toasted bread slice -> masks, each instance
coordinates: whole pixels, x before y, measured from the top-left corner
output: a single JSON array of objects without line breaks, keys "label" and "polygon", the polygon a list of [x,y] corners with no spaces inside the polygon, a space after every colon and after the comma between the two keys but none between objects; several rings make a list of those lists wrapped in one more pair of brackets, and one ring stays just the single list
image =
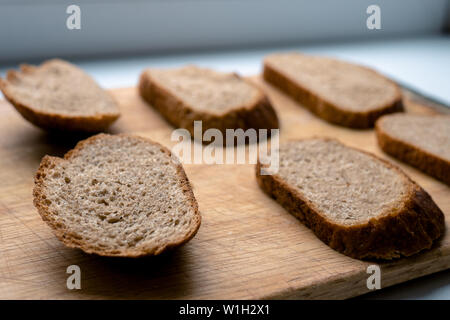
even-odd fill
[{"label": "toasted bread slice", "polygon": [[139,88],[141,96],[152,106],[157,110],[174,126],[187,129],[194,136],[194,120],[202,121],[202,131],[212,128],[219,129],[224,135],[226,129],[273,129],[278,128],[278,118],[270,102],[263,92],[255,86],[233,73],[223,73],[194,66],[186,66],[181,68],[164,70],[158,69],[148,69],[143,72],[140,78]]},{"label": "toasted bread slice", "polygon": [[135,257],[159,254],[167,249],[178,246],[190,240],[196,233],[200,225],[201,216],[189,182],[181,165],[168,149],[147,139],[126,135],[114,135],[99,134],[81,142],[62,158],[45,156],[36,174],[34,192],[34,203],[43,220],[51,227],[58,238],[68,247],[79,248],[86,252],[106,256]]},{"label": "toasted bread slice", "polygon": [[261,188],[306,225],[325,243],[339,252],[358,259],[390,259],[402,256],[409,256],[431,247],[434,241],[444,233],[445,226],[444,215],[429,195],[398,168],[370,154],[343,145],[335,140],[314,138],[289,142],[279,147],[279,169],[276,173],[273,168],[266,168],[268,175],[261,175],[261,161],[257,165],[257,180]]},{"label": "toasted bread slice", "polygon": [[402,114],[396,114],[381,117],[376,123],[376,132],[379,145],[384,152],[397,158],[450,185],[450,116],[446,115],[436,115],[428,116],[424,115]]},{"label": "toasted bread slice", "polygon": [[372,128],[377,118],[384,114],[401,111],[403,110],[401,91],[395,83],[374,71],[368,68],[329,58],[312,56],[295,53],[273,54],[265,58],[263,75],[265,80],[283,91],[319,117],[331,123],[353,128]]},{"label": "toasted bread slice", "polygon": [[104,130],[119,117],[119,109],[117,104],[109,93],[105,91],[88,75],[77,67],[65,61],[55,59],[44,62],[41,66],[22,65],[20,71],[9,71],[5,80],[0,79],[0,87],[5,97],[17,110],[23,117],[35,125],[48,130],[67,131],[100,132]]}]

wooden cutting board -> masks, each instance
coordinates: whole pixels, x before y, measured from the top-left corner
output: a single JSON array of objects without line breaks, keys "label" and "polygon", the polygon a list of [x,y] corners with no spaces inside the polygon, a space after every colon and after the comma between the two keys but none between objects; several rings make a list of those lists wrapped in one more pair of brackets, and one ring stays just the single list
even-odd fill
[{"label": "wooden cutting board", "polygon": [[[347,257],[331,249],[315,237],[313,233],[262,192],[256,184],[253,165],[185,165],[186,172],[193,186],[203,219],[198,235],[182,248],[160,256],[133,260],[106,258],[88,255],[78,250],[65,248],[40,218],[32,203],[33,176],[44,154],[60,156],[73,147],[79,138],[49,135],[27,123],[7,102],[0,100],[0,299],[85,299],[100,298],[179,299],[346,298],[366,293],[367,267],[375,262],[364,262]],[[337,138],[349,145],[372,152],[397,164],[429,192],[446,215],[448,229],[450,218],[450,188],[434,179],[383,154],[377,146],[373,130],[352,130],[327,124],[315,117],[278,91],[265,84],[258,78],[252,78],[268,92],[281,121],[281,140],[314,136],[328,136]],[[169,140],[173,128],[140,99],[135,88],[112,90],[120,104],[123,115],[111,129],[113,133],[130,132],[149,137],[170,147],[176,143]],[[450,268],[450,238],[448,234],[431,250],[413,257],[389,263],[381,263],[381,288],[445,269]],[[66,267],[77,264],[81,269],[81,290],[68,290]],[[433,113],[432,109],[407,101],[408,112]]]}]

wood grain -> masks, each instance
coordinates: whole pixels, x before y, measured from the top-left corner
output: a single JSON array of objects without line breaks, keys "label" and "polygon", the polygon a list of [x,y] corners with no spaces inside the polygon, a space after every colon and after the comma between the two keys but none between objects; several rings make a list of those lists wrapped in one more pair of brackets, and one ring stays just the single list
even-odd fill
[{"label": "wood grain", "polygon": [[[46,154],[60,156],[73,147],[81,137],[57,136],[49,135],[27,123],[6,101],[0,101],[0,299],[107,299],[123,298],[158,299],[282,299],[347,298],[366,293],[367,266],[374,263],[352,259],[334,251],[317,239],[313,233],[262,192],[256,184],[253,165],[185,165],[187,174],[193,185],[203,219],[199,232],[193,240],[180,249],[157,257],[131,260],[107,258],[88,255],[78,250],[65,248],[41,219],[32,204],[33,177],[41,159]],[[450,191],[449,187],[426,175],[383,154],[377,146],[373,130],[352,130],[327,124],[314,116],[278,91],[265,84],[258,78],[252,79],[269,94],[281,121],[281,140],[313,136],[329,136],[337,138],[349,145],[372,152],[397,164],[428,191],[446,215],[448,228],[450,218]],[[140,99],[135,88],[112,90],[121,105],[122,116],[111,129],[111,133],[130,132],[149,137],[170,147],[174,144],[169,138],[173,128]],[[445,269],[450,268],[450,237],[448,233],[433,249],[410,258],[380,264],[382,272],[382,288]],[[66,287],[66,268],[73,264],[80,266],[82,273],[82,289],[70,291]],[[432,109],[413,103],[407,103],[408,112],[433,113]]]}]

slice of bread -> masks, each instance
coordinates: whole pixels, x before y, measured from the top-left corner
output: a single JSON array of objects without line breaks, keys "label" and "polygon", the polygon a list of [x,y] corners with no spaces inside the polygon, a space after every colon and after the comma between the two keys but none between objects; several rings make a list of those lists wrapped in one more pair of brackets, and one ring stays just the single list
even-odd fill
[{"label": "slice of bread", "polygon": [[236,74],[232,73],[223,73],[194,66],[186,66],[181,68],[164,70],[158,69],[148,69],[143,72],[140,78],[139,88],[141,96],[152,106],[157,110],[174,126],[187,129],[193,136],[194,132],[193,126],[195,120],[201,120],[203,131],[212,128],[219,129],[224,135],[226,129],[273,129],[278,128],[278,118],[269,100],[261,90]]},{"label": "slice of bread", "polygon": [[368,68],[329,58],[304,55],[296,53],[273,54],[265,58],[263,75],[265,80],[280,89],[321,118],[331,123],[353,128],[368,128],[373,127],[376,119],[385,114],[403,110],[401,91],[395,83],[376,72]]},{"label": "slice of bread", "polygon": [[114,135],[100,134],[82,141],[62,158],[48,156],[44,157],[35,177],[34,204],[42,218],[53,230],[57,237],[68,247],[79,248],[86,252],[106,256],[135,257],[159,254],[167,249],[178,246],[190,240],[197,232],[201,220],[196,200],[182,166],[169,150],[159,144],[143,138],[126,135]]},{"label": "slice of bread", "polygon": [[67,131],[96,132],[103,131],[119,117],[119,107],[110,94],[101,88],[90,76],[74,65],[62,60],[55,59],[44,62],[41,66],[22,65],[20,71],[9,70],[5,80],[0,79],[0,88],[6,98],[17,110],[23,117],[35,125],[48,130]]},{"label": "slice of bread", "polygon": [[384,152],[409,164],[442,181],[450,186],[450,116],[446,115],[437,115],[433,116],[406,114],[396,114],[381,117],[376,123],[376,132],[379,145]]},{"label": "slice of bread", "polygon": [[[325,243],[339,252],[358,259],[390,259],[402,256],[409,256],[432,246],[433,242],[443,234],[445,228],[444,215],[429,195],[398,168],[368,153],[351,148],[331,139],[312,138],[304,140],[289,142],[279,147],[279,169],[276,173],[272,167],[268,169],[261,165],[264,161],[258,162],[256,168],[257,180],[261,188],[306,225]],[[268,175],[261,175],[261,168],[267,170]]]}]

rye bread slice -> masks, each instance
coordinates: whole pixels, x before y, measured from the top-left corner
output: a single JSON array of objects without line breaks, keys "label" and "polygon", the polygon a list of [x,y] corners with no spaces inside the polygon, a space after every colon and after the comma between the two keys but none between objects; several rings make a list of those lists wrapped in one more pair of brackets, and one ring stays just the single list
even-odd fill
[{"label": "rye bread slice", "polygon": [[147,69],[141,75],[139,85],[140,94],[145,100],[165,117],[167,121],[176,127],[188,129],[192,136],[194,132],[194,120],[201,120],[203,132],[214,127],[225,134],[226,129],[273,129],[278,128],[278,118],[269,100],[261,90],[235,73],[224,73],[194,66],[186,66],[181,68],[171,69]]},{"label": "rye bread slice", "polygon": [[34,204],[42,218],[53,230],[56,236],[68,247],[79,248],[86,252],[105,256],[136,257],[159,254],[167,249],[178,246],[190,240],[197,232],[201,220],[196,200],[182,166],[168,149],[150,140],[135,136],[99,134],[80,142],[62,158],[47,156],[43,158],[35,178],[34,197]]},{"label": "rye bread slice", "polygon": [[382,150],[388,154],[409,164],[438,179],[450,185],[450,116],[446,115],[430,115],[396,114],[381,117],[376,123],[376,133],[379,145]]},{"label": "rye bread slice", "polygon": [[100,87],[89,75],[74,65],[60,59],[53,59],[45,62],[39,66],[21,65],[20,71],[9,70],[5,79],[0,79],[0,88],[6,98],[17,110],[23,117],[35,125],[47,130],[91,132],[103,131],[119,117],[119,107],[111,95]]},{"label": "rye bread slice", "polygon": [[261,163],[256,166],[257,181],[260,187],[314,232],[318,238],[335,250],[354,258],[363,259],[390,259],[412,255],[432,246],[433,242],[443,234],[445,229],[444,215],[429,195],[398,168],[368,153],[351,148],[331,139],[314,138],[289,142],[280,146],[279,172],[268,171],[269,175],[260,175]]},{"label": "rye bread slice", "polygon": [[395,83],[369,68],[329,58],[305,55],[297,53],[284,53],[271,55],[265,58],[263,76],[265,80],[280,89],[319,117],[331,123],[353,128],[368,128],[373,127],[376,119],[385,114],[403,110],[401,91]]}]

